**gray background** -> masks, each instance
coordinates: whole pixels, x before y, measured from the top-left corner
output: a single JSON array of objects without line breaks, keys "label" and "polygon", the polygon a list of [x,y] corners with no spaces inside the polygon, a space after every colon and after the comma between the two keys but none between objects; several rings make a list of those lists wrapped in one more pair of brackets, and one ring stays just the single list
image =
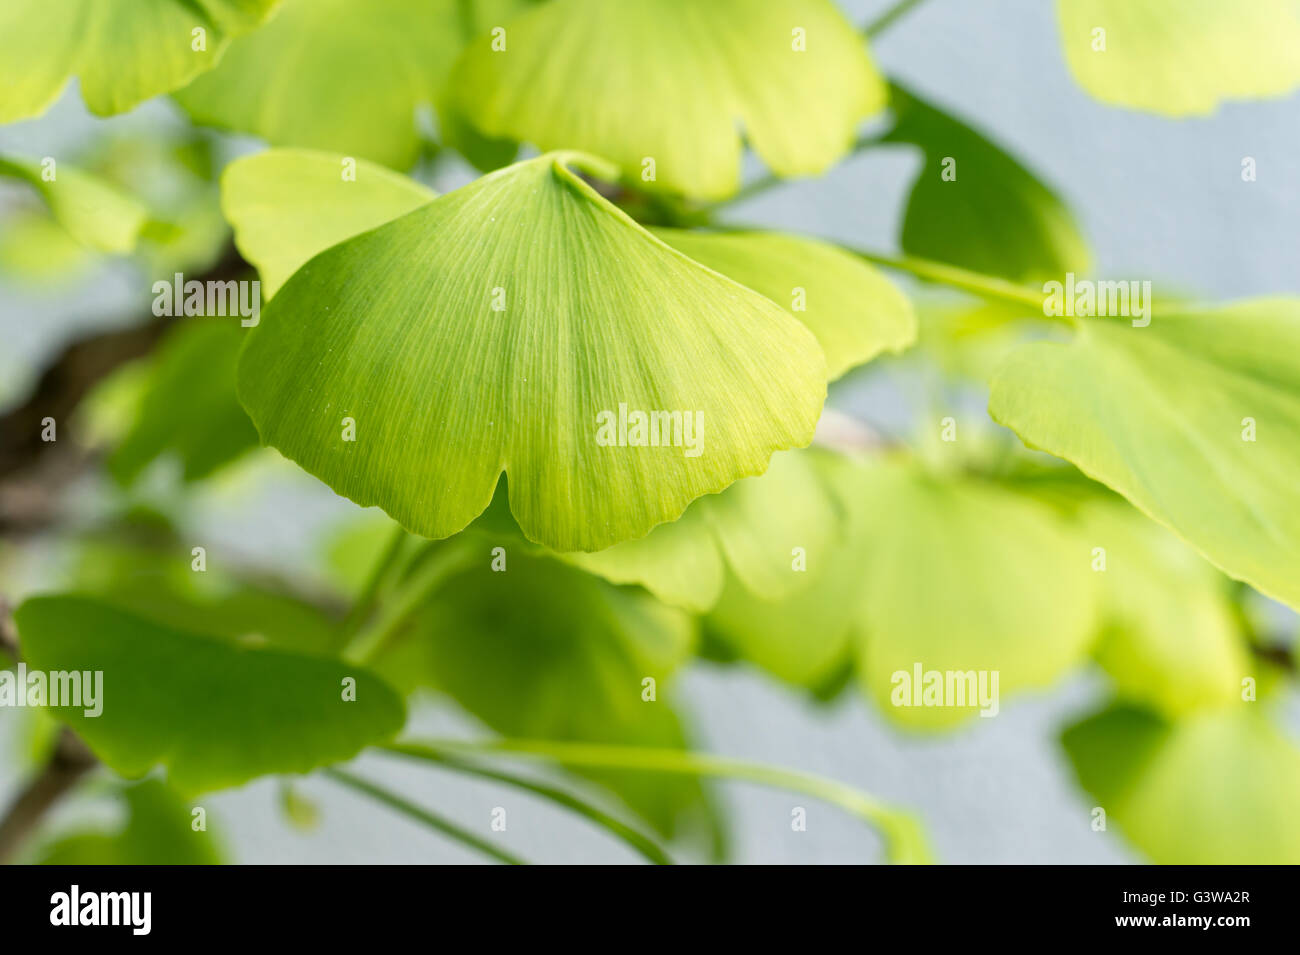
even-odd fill
[{"label": "gray background", "polygon": [[[1085,96],[1065,71],[1052,5],[1042,0],[929,0],[873,45],[879,63],[917,91],[992,134],[1065,196],[1093,244],[1101,274],[1160,280],[1215,299],[1300,291],[1294,231],[1300,210],[1300,98],[1225,106],[1210,118],[1178,122],[1101,106]],[[1055,740],[1059,727],[1100,700],[1105,688],[1093,674],[1079,674],[1050,693],[1004,701],[1001,715],[938,737],[904,735],[890,728],[853,692],[831,706],[816,705],[755,672],[700,664],[687,674],[679,690],[703,744],[714,751],[817,772],[854,784],[921,815],[943,861],[998,863],[1124,862],[1134,858],[1115,834],[1090,831],[1089,802],[1075,787]],[[299,788],[323,808],[319,828],[302,834],[282,822],[274,784],[265,782],[207,797],[214,830],[239,862],[476,862],[478,858],[323,781],[309,778]],[[860,154],[818,180],[788,184],[736,208],[733,218],[846,240],[859,247],[890,249],[917,159],[902,149]],[[531,859],[567,862],[631,859],[624,850],[562,813],[516,793],[381,758],[366,758],[361,770],[485,833],[492,806],[509,809],[509,832],[492,837]],[[740,862],[862,862],[880,858],[875,835],[833,808],[783,793],[728,785],[721,789]],[[13,392],[78,328],[138,312],[146,286],[128,270],[109,267],[58,299],[0,285],[0,399]],[[255,503],[226,487],[205,496],[194,518],[211,535],[268,565],[311,559],[315,527],[350,508],[309,478],[275,469],[267,492]],[[44,119],[0,129],[0,151],[43,155],[75,145],[96,125],[72,94]],[[467,719],[431,701],[415,714],[415,727],[443,733],[478,733]],[[879,395],[848,387],[834,401],[880,418]],[[0,715],[0,772],[14,766],[15,722]],[[168,104],[153,104],[113,123],[169,122]],[[887,3],[843,2],[855,22],[863,22]],[[790,831],[790,809],[799,804],[810,810],[807,832]],[[104,810],[84,799],[61,810],[63,820]],[[1248,154],[1258,161],[1258,182],[1242,183],[1239,162]],[[0,798],[7,798],[18,780],[2,778]],[[1300,727],[1300,707],[1292,705],[1290,725]],[[464,181],[454,172],[441,186]]]}]

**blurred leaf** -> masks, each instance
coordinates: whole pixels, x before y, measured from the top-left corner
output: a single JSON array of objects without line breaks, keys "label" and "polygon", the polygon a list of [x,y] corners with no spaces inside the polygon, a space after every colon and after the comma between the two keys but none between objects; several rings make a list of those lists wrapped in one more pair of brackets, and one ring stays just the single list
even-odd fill
[{"label": "blurred leaf", "polygon": [[1272,299],[1155,315],[1147,327],[1135,327],[1126,319],[1082,319],[1072,344],[1033,344],[1011,353],[993,383],[989,413],[1030,445],[1069,460],[1087,474],[1117,490],[1148,515],[1174,531],[1225,572],[1294,607],[1300,608],[1300,393],[1300,299]]},{"label": "blurred leaf", "polygon": [[1081,523],[1089,546],[1105,548],[1105,571],[1100,574],[1107,630],[1095,654],[1116,682],[1121,698],[1150,706],[1173,719],[1202,706],[1218,706],[1240,701],[1242,678],[1253,673],[1243,639],[1234,621],[1221,575],[1174,536],[1126,505],[1094,504],[1084,509]]},{"label": "blurred leaf", "polygon": [[1088,653],[1097,622],[1096,591],[1087,550],[1047,508],[1022,497],[976,481],[927,475],[907,463],[865,465],[855,483],[862,513],[858,643],[859,674],[867,690],[890,719],[919,728],[949,727],[976,714],[975,700],[962,706],[893,705],[891,695],[897,691],[905,697],[912,683],[894,682],[894,674],[901,672],[913,683],[915,664],[924,671],[981,672],[997,673],[999,699],[1019,690],[1047,687]]},{"label": "blurred leaf", "polygon": [[1300,800],[1300,752],[1249,703],[1236,708],[1207,711],[1170,725],[1140,710],[1116,707],[1067,728],[1062,739],[1080,781],[1132,843],[1157,864],[1203,865],[1232,864],[1300,864],[1300,819],[1294,811]]},{"label": "blurred leaf", "polygon": [[[410,689],[423,685],[444,691],[497,732],[507,735],[673,747],[685,746],[683,733],[671,702],[671,677],[690,657],[695,637],[692,618],[634,590],[619,588],[548,557],[508,553],[505,572],[494,572],[486,548],[480,563],[453,576],[421,612],[416,624],[399,643],[373,660],[377,670],[397,685]],[[593,773],[666,835],[673,835],[682,817],[703,807],[702,791],[696,779],[668,780],[633,774]],[[643,680],[654,679],[657,700],[643,701]]]},{"label": "blurred leaf", "polygon": [[1248,3],[1226,3],[1218,0],[1056,0],[1066,59],[1074,78],[1091,95],[1104,103],[1174,116],[1209,114],[1223,100],[1264,98],[1282,95],[1300,85],[1300,5],[1293,0],[1254,0]]},{"label": "blurred leaf", "polygon": [[108,460],[109,470],[117,481],[127,485],[136,479],[150,462],[167,453],[180,459],[185,481],[200,480],[259,444],[257,434],[235,395],[235,368],[246,330],[234,319],[200,318],[184,320],[173,329],[159,349],[139,410],[130,431]]},{"label": "blurred leaf", "polygon": [[[1031,281],[1060,276],[1067,271],[1086,272],[1091,269],[1091,254],[1069,210],[1056,195],[1018,161],[977,131],[896,85],[891,88],[891,104],[897,122],[884,141],[917,145],[924,153],[924,166],[912,189],[905,214],[901,242],[906,253],[1017,281]],[[953,171],[946,176],[946,163]]]},{"label": "blurred leaf", "polygon": [[146,223],[148,213],[143,205],[100,178],[63,163],[51,167],[52,180],[46,180],[42,163],[0,157],[0,175],[12,176],[28,183],[35,188],[48,205],[53,216],[76,240],[91,248],[110,253],[125,254],[133,251]]},{"label": "blurred leaf", "polygon": [[[494,47],[492,38],[480,38],[465,53],[452,75],[453,106],[484,135],[536,144],[542,150],[569,148],[587,151],[617,163],[630,180],[702,198],[720,199],[737,191],[740,176],[741,126],[750,145],[778,175],[819,175],[848,152],[860,120],[884,108],[886,91],[860,36],[828,0],[643,0],[637,3],[610,3],[605,0],[554,0],[509,21],[503,29],[504,50]],[[655,160],[655,178],[643,179],[643,159]],[[801,35],[807,51],[796,49]]]},{"label": "blurred leaf", "polygon": [[761,293],[790,312],[813,332],[826,355],[829,379],[834,380],[853,367],[868,362],[883,351],[901,352],[916,339],[916,318],[909,300],[871,264],[833,245],[806,238],[764,232],[704,232],[657,228],[654,234],[693,259]]},{"label": "blurred leaf", "polygon": [[320,816],[319,806],[313,801],[302,795],[299,789],[286,780],[282,782],[279,788],[280,804],[283,814],[293,827],[304,832],[315,830],[319,826]]},{"label": "blurred leaf", "polygon": [[241,252],[259,271],[265,296],[269,299],[297,269],[323,250],[420,207],[435,199],[437,194],[411,179],[363,160],[356,161],[355,180],[344,180],[345,157],[302,150],[275,149],[238,160],[229,165],[222,176],[223,212],[236,231],[236,242]]},{"label": "blurred leaf", "polygon": [[[278,0],[100,0],[88,5],[81,0],[7,0],[0,11],[0,124],[37,116],[53,105],[71,76],[78,75],[83,99],[92,113],[103,116],[124,112],[145,100],[177,88],[216,63],[229,38],[254,28],[263,20]],[[199,41],[196,30],[203,31],[201,49]]]},{"label": "blurred leaf", "polygon": [[[24,651],[32,670],[102,671],[102,713],[88,717],[83,707],[51,706],[50,711],[76,730],[100,759],[123,776],[138,777],[160,763],[167,766],[172,784],[187,792],[234,786],[265,774],[302,772],[351,758],[365,746],[392,738],[404,724],[403,704],[395,693],[369,672],[326,658],[254,646],[171,628],[117,609],[106,602],[80,596],[44,596],[29,599],[14,613]],[[345,679],[355,680],[355,700],[344,701]]]},{"label": "blurred leaf", "polygon": [[[764,469],[772,452],[809,442],[825,395],[824,361],[813,335],[773,303],[671,250],[605,201],[564,163],[590,166],[596,161],[570,155],[548,155],[504,169],[315,257],[274,297],[240,357],[239,395],[265,442],[361,505],[378,504],[413,533],[439,538],[461,530],[488,505],[503,468],[509,470],[511,509],[527,537],[558,550],[595,550],[644,535],[655,525],[679,517],[690,501]],[[669,437],[676,446],[628,451],[618,417],[623,410],[683,412],[678,421],[701,421],[699,455],[683,429]],[[341,441],[345,416],[356,421],[356,441]]]},{"label": "blurred leaf", "polygon": [[50,215],[40,212],[6,212],[5,227],[0,234],[0,268],[7,276],[32,284],[40,284],[62,282],[78,275],[97,260],[94,252],[78,241]]},{"label": "blurred leaf", "polygon": [[109,833],[93,831],[68,835],[42,849],[37,860],[41,865],[219,865],[222,860],[209,832],[192,830],[192,809],[180,796],[159,780],[147,779],[120,790],[128,809],[126,824],[120,831]]}]

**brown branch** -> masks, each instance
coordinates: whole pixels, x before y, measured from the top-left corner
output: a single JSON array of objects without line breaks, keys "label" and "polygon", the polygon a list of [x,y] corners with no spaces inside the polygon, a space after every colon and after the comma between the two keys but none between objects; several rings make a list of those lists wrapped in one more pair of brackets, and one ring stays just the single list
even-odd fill
[{"label": "brown branch", "polygon": [[41,771],[20,793],[0,820],[0,864],[9,862],[19,847],[32,833],[47,811],[65,795],[97,764],[97,760],[81,740],[68,728],[63,726],[51,756]]}]

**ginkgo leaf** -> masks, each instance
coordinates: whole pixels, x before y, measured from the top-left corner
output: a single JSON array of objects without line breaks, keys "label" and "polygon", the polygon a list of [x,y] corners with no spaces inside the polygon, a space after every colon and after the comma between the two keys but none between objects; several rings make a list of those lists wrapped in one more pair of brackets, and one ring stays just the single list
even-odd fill
[{"label": "ginkgo leaf", "polygon": [[1300,4],[1293,0],[1253,0],[1249,3],[1226,3],[1218,0],[1056,0],[1067,64],[1076,79],[1090,95],[1106,103],[1173,116],[1208,114],[1224,100],[1267,98],[1282,95],[1300,85]]},{"label": "ginkgo leaf", "polygon": [[843,156],[853,141],[858,121],[884,108],[887,92],[868,55],[862,38],[828,0],[646,0],[635,3],[610,3],[605,0],[554,0],[509,21],[500,33],[471,45],[452,74],[453,106],[484,134],[534,143],[542,150],[576,148],[612,161],[643,184],[703,198],[724,198],[740,184],[741,132],[772,170],[784,177],[819,174]]},{"label": "ginkgo leaf", "polygon": [[133,251],[148,220],[148,212],[144,205],[104,180],[63,163],[49,165],[23,160],[0,157],[0,175],[11,176],[26,182],[36,189],[48,206],[56,221],[83,245],[105,252],[124,254]]},{"label": "ginkgo leaf", "polygon": [[236,244],[245,258],[259,270],[263,294],[269,299],[300,266],[328,247],[387,222],[430,202],[437,194],[416,181],[364,160],[349,161],[345,156],[302,150],[274,149],[232,162],[222,174],[222,210],[235,229]]},{"label": "ginkgo leaf", "polygon": [[1063,734],[1063,742],[1080,781],[1129,840],[1157,864],[1215,865],[1220,864],[1300,864],[1300,820],[1294,809],[1300,801],[1300,750],[1251,705],[1228,709],[1208,710],[1170,725],[1141,710],[1116,707],[1074,725]]},{"label": "ginkgo leaf", "polygon": [[897,122],[884,141],[916,145],[925,153],[922,169],[909,195],[900,241],[905,252],[1016,281],[1042,280],[1072,271],[1085,274],[1091,268],[1091,253],[1072,216],[1060,198],[1011,155],[971,127],[894,84],[890,102]]},{"label": "ginkgo leaf", "polygon": [[529,5],[528,0],[477,0],[472,4],[454,0],[287,0],[267,26],[233,42],[217,67],[174,95],[196,122],[258,135],[272,144],[338,151],[400,169],[412,167],[422,146],[416,112],[435,103],[448,72],[465,43]]},{"label": "ginkgo leaf", "polygon": [[[863,467],[858,484],[862,511],[858,644],[859,675],[868,692],[890,718],[909,726],[934,728],[953,725],[981,711],[996,715],[1005,693],[1047,686],[1088,653],[1096,622],[1096,591],[1087,551],[1047,507],[991,485],[929,475],[904,462]],[[962,684],[965,699],[942,696],[934,704],[924,692],[936,672],[943,685]],[[982,702],[974,693],[982,685],[988,699]]]},{"label": "ginkgo leaf", "polygon": [[[672,747],[684,746],[684,735],[671,701],[672,676],[689,658],[695,643],[695,627],[690,615],[662,605],[640,590],[617,587],[549,557],[507,552],[504,572],[493,571],[486,547],[483,560],[454,574],[422,609],[414,627],[373,660],[376,670],[404,689],[424,687],[442,690],[493,729],[506,735]],[[667,836],[677,829],[682,813],[701,808],[702,792],[697,780],[670,782],[629,774],[606,773],[597,775]]]},{"label": "ginkgo leaf", "polygon": [[1155,314],[1145,327],[1127,319],[1084,319],[1071,344],[1033,344],[1011,353],[993,381],[989,413],[1030,445],[1071,461],[1085,473],[1119,491],[1146,514],[1170,528],[1227,573],[1292,606],[1300,607],[1300,336],[1300,299],[1273,299]]},{"label": "ginkgo leaf", "polygon": [[376,503],[412,532],[441,539],[460,530],[487,507],[503,470],[509,474],[510,509],[527,537],[559,551],[596,550],[646,534],[654,525],[678,518],[692,500],[764,470],[773,451],[809,443],[825,396],[825,362],[813,335],[773,302],[673,251],[599,196],[566,162],[584,163],[606,173],[595,160],[552,154],[509,167],[318,255],[293,275],[268,306],[240,358],[239,396],[265,441],[362,506]]},{"label": "ginkgo leaf", "polygon": [[235,785],[265,774],[299,772],[351,758],[364,746],[391,739],[404,725],[404,709],[400,698],[372,673],[336,660],[241,643],[173,628],[126,612],[95,598],[60,595],[30,598],[14,613],[25,657],[32,670],[100,673],[97,715],[87,715],[88,706],[51,705],[48,711],[74,728],[100,759],[123,776],[137,777],[162,763],[174,785],[187,793]]},{"label": "ginkgo leaf", "polygon": [[88,108],[97,115],[119,114],[156,95],[176,89],[215,64],[230,38],[257,27],[279,0],[95,0],[8,0],[0,9],[0,124],[42,114],[57,98],[72,75],[79,75],[82,95]]},{"label": "ginkgo leaf", "polygon": [[1080,524],[1092,552],[1103,600],[1104,634],[1095,652],[1100,663],[1112,675],[1121,698],[1146,704],[1174,719],[1196,708],[1240,702],[1241,680],[1253,672],[1223,584],[1227,582],[1211,566],[1170,533],[1123,504],[1094,504],[1085,507],[1080,515]]},{"label": "ginkgo leaf", "polygon": [[851,368],[866,363],[883,351],[898,352],[912,344],[916,336],[916,318],[908,298],[870,263],[830,244],[794,236],[756,232],[707,232],[665,228],[653,230],[661,239],[692,258],[767,296],[790,312],[813,331],[826,356],[829,376],[833,381]]}]

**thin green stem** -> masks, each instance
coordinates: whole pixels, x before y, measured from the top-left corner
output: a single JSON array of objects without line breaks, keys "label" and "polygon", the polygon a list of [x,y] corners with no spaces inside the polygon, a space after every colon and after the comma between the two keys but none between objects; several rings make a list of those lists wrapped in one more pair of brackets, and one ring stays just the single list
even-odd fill
[{"label": "thin green stem", "polygon": [[384,647],[419,608],[453,573],[465,565],[471,545],[468,539],[460,538],[452,541],[439,542],[401,585],[390,602],[383,607],[378,617],[371,626],[359,632],[343,651],[343,658],[359,665],[368,662]]},{"label": "thin green stem", "polygon": [[880,266],[906,272],[924,281],[956,288],[984,298],[1011,302],[1029,307],[1039,314],[1043,313],[1044,294],[1038,290],[996,277],[929,260],[908,256],[891,256],[855,249],[849,249],[853,254]]},{"label": "thin green stem", "polygon": [[869,39],[874,39],[884,32],[898,20],[904,16],[924,0],[899,0],[894,5],[863,27],[861,32]]},{"label": "thin green stem", "polygon": [[345,643],[353,637],[373,612],[380,592],[392,570],[396,565],[405,545],[408,535],[402,527],[396,526],[382,554],[372,568],[360,594],[342,623],[342,639]]},{"label": "thin green stem", "polygon": [[525,861],[468,832],[455,823],[417,805],[390,791],[343,770],[332,768],[327,768],[322,771],[326,776],[391,808],[447,836],[504,864],[517,865],[527,864]]},{"label": "thin green stem", "polygon": [[[742,186],[735,194],[708,204],[693,213],[693,221],[687,224],[705,225],[710,223],[712,212],[752,198],[791,180],[777,175],[770,171]],[[857,139],[847,152],[846,157],[854,155],[880,142],[878,136],[866,135]]]},{"label": "thin green stem", "polygon": [[433,759],[446,752],[505,756],[553,761],[565,766],[592,769],[609,769],[713,777],[750,782],[807,794],[837,806],[862,819],[880,831],[885,840],[887,856],[891,861],[912,863],[931,862],[931,854],[919,825],[910,816],[888,807],[851,786],[813,774],[704,753],[682,750],[521,739],[505,739],[483,742],[452,740],[389,744],[380,748],[416,758]]},{"label": "thin green stem", "polygon": [[[559,788],[508,773],[484,767],[441,751],[434,747],[427,747],[417,758],[423,761],[433,762],[450,770],[491,780],[535,794],[560,805],[586,818],[629,846],[654,865],[673,865],[673,860],[655,842],[624,822],[583,800]],[[402,752],[399,754],[409,757],[414,754]]]}]

